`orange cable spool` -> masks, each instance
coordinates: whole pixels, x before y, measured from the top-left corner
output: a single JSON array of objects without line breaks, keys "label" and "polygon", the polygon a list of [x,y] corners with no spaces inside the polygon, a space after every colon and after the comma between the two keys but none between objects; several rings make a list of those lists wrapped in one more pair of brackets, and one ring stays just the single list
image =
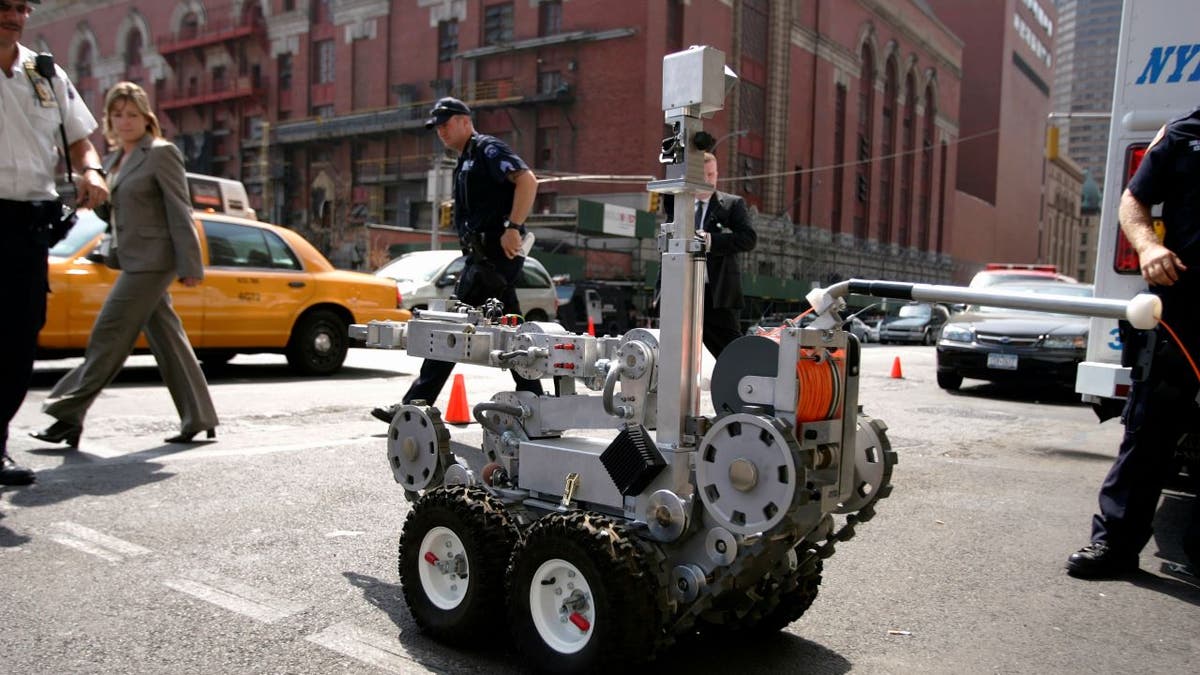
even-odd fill
[{"label": "orange cable spool", "polygon": [[[744,376],[774,377],[779,345],[784,329],[798,325],[801,318],[813,310],[808,310],[779,327],[761,331],[755,335],[739,338],[729,345],[717,361],[711,377],[714,408],[718,411],[737,412],[743,404],[739,392],[740,382]],[[800,348],[794,372],[797,384],[796,414],[795,421],[798,429],[801,424],[840,418],[843,414],[846,359],[844,351],[837,349]]]},{"label": "orange cable spool", "polygon": [[801,349],[796,365],[797,387],[796,422],[798,426],[804,423],[839,418],[843,399],[843,380],[844,356],[832,350],[826,352],[827,358],[821,358],[813,349]]}]

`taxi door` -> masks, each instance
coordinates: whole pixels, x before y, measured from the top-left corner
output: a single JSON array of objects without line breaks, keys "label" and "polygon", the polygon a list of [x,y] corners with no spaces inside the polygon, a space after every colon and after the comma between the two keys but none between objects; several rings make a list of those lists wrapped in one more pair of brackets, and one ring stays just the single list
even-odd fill
[{"label": "taxi door", "polygon": [[[51,250],[48,273],[51,293],[48,297],[47,323],[39,337],[39,346],[52,349],[82,349],[86,347],[95,321],[120,272],[106,266],[99,257],[91,256],[98,250],[99,236],[105,225],[91,211],[79,211],[77,223],[66,238]],[[173,305],[194,344],[202,326],[203,299],[199,288],[188,288],[177,282],[168,287]],[[149,348],[144,335],[138,335],[137,348]]]},{"label": "taxi door", "polygon": [[278,235],[266,229],[251,225],[201,218],[202,237],[208,261],[205,280],[201,287],[204,291],[203,340],[195,346],[207,348],[283,347],[287,344],[294,319],[313,294],[312,275],[303,270],[299,258]]}]

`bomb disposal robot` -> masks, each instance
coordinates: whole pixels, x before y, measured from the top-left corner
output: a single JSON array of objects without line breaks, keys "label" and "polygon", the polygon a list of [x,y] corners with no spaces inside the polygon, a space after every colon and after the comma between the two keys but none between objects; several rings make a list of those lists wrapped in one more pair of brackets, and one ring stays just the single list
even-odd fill
[{"label": "bomb disposal robot", "polygon": [[[556,323],[504,324],[499,306],[417,312],[409,323],[376,322],[352,327],[352,335],[378,348],[405,348],[412,356],[514,369],[525,378],[554,378],[558,396],[506,391],[473,408],[484,435],[481,449],[453,443],[436,407],[422,405],[401,406],[388,429],[387,456],[395,478],[413,502],[399,544],[399,573],[408,606],[421,629],[447,643],[474,643],[507,624],[530,663],[550,672],[578,672],[650,658],[680,634],[697,631],[754,633],[779,630],[804,614],[817,595],[824,560],[874,514],[876,501],[888,495],[894,462],[883,423],[858,412],[859,346],[853,335],[838,329],[846,291],[904,298],[1007,304],[1008,295],[945,287],[854,280],[810,295],[819,317],[809,328],[784,327],[775,337],[743,337],[728,346],[711,376],[714,417],[701,415],[699,377],[704,250],[693,224],[694,193],[704,191],[702,150],[713,143],[701,120],[722,107],[727,78],[723,53],[710,47],[695,47],[664,58],[663,110],[673,132],[661,148],[668,179],[651,183],[649,190],[677,194],[674,217],[662,232],[662,330],[635,329],[618,338],[571,334]],[[1087,300],[1087,306],[1036,298],[1034,308],[1127,316],[1128,302]]]}]

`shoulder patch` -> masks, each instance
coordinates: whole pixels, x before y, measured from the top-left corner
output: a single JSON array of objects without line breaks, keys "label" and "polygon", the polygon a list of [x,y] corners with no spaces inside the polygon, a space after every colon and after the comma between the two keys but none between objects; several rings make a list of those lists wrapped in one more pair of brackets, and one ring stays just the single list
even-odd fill
[{"label": "shoulder patch", "polygon": [[488,144],[485,148],[484,152],[486,156],[490,158],[494,158],[499,155],[500,151],[499,147],[493,144]]}]

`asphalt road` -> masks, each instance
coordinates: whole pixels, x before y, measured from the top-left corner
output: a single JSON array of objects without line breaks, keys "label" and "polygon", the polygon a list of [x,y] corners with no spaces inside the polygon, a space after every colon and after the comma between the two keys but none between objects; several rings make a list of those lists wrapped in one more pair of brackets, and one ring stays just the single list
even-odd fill
[{"label": "asphalt road", "polygon": [[[11,453],[40,473],[36,487],[0,491],[0,671],[17,673],[434,672],[522,672],[521,657],[504,647],[505,625],[494,626],[502,646],[458,651],[441,647],[418,633],[402,600],[396,572],[396,540],[408,507],[385,462],[384,426],[367,415],[369,408],[399,398],[419,363],[400,353],[354,350],[343,373],[329,379],[296,379],[277,356],[240,357],[211,381],[221,421],[218,442],[188,447],[164,445],[178,421],[148,357],[138,357],[94,404],[79,452],[48,447],[25,436],[48,422],[38,409],[50,387],[75,361],[41,361],[34,388],[12,427]],[[968,383],[959,394],[944,393],[935,386],[932,347],[865,348],[860,398],[866,412],[885,421],[900,458],[893,496],[878,506],[879,515],[827,561],[820,596],[808,613],[784,632],[728,643],[687,644],[662,655],[655,670],[670,673],[978,673],[1183,673],[1200,671],[1200,585],[1162,572],[1163,561],[1179,558],[1177,539],[1190,495],[1171,492],[1163,503],[1157,536],[1142,554],[1142,572],[1120,581],[1088,582],[1068,578],[1061,567],[1067,555],[1086,541],[1097,488],[1114,455],[1121,428],[1112,421],[1102,425],[1069,395]],[[472,404],[512,385],[507,373],[465,367]],[[475,426],[451,431],[457,441],[474,442],[480,434]],[[889,378],[894,357],[901,357],[904,379]]]}]

